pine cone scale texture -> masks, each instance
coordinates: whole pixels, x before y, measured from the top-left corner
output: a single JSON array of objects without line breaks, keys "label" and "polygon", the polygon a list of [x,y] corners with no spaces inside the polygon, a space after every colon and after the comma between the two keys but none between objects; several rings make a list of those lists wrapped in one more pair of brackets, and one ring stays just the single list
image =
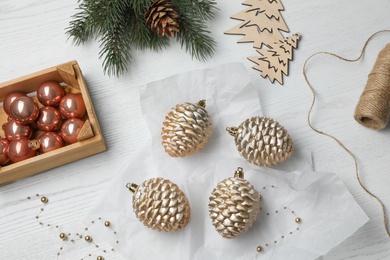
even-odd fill
[{"label": "pine cone scale texture", "polygon": [[155,178],[144,182],[143,184],[138,187],[133,196],[133,209],[138,219],[146,226],[155,230],[166,232],[169,231],[176,231],[184,227],[188,224],[190,217],[190,207],[188,201],[183,192],[179,189],[177,185],[167,180],[160,178]]},{"label": "pine cone scale texture", "polygon": [[206,144],[211,133],[211,120],[206,110],[198,104],[186,103],[182,104],[179,104],[172,108],[167,115],[164,120],[161,134],[163,147],[168,154],[173,157],[184,157],[192,154],[203,148],[204,144]]},{"label": "pine cone scale texture", "polygon": [[235,140],[237,148],[242,157],[243,157],[253,164],[260,166],[272,166],[282,162],[289,158],[292,154],[294,149],[293,143],[286,129],[273,119],[261,117],[253,117],[246,120],[237,128],[237,132],[235,136]]},{"label": "pine cone scale texture", "polygon": [[173,36],[175,32],[179,32],[179,25],[178,20],[180,16],[176,10],[173,7],[172,3],[168,2],[164,0],[157,0],[149,7],[145,14],[146,25],[150,25],[152,30],[157,32],[158,36],[163,36],[167,35],[171,37]]},{"label": "pine cone scale texture", "polygon": [[256,218],[256,217],[260,210],[260,196],[250,183],[244,179],[233,177],[224,180],[219,183],[212,192],[209,201],[209,215],[215,228],[219,233],[221,235],[226,238],[233,238],[247,231],[252,225]]}]

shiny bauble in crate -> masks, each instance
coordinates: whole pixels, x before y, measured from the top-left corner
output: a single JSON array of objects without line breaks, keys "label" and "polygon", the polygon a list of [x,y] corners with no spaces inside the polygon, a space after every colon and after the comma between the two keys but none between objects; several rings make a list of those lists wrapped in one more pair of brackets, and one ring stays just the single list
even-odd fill
[{"label": "shiny bauble in crate", "polygon": [[26,125],[19,123],[14,119],[10,119],[9,121],[3,124],[3,129],[5,137],[10,141],[12,141],[16,139],[21,137],[30,138],[33,132],[32,128],[30,125]]},{"label": "shiny bauble in crate", "polygon": [[68,144],[72,144],[78,142],[77,138],[81,130],[85,123],[83,120],[76,118],[70,118],[72,119],[68,119],[62,124],[61,131],[61,136],[66,143]]},{"label": "shiny bauble in crate", "polygon": [[207,111],[205,108],[206,104],[205,100],[202,100],[195,104],[187,102],[182,104],[178,104],[168,112],[163,123],[161,135],[162,139],[162,144],[166,153],[172,157],[184,157],[192,154],[203,148],[203,146],[207,143],[211,133],[211,120]]},{"label": "shiny bauble in crate", "polygon": [[11,110],[11,105],[14,100],[19,97],[25,96],[27,95],[23,92],[19,91],[14,91],[16,92],[12,92],[8,94],[7,94],[3,102],[3,108],[6,114],[10,116]]},{"label": "shiny bauble in crate", "polygon": [[86,107],[83,99],[81,94],[79,94],[67,93],[61,100],[59,107],[60,112],[64,118],[80,118],[84,116],[86,112]]},{"label": "shiny bauble in crate", "polygon": [[272,166],[281,163],[290,158],[294,150],[294,145],[292,140],[286,129],[276,121],[270,118],[257,116],[248,119],[243,122],[237,127],[227,127],[226,130],[234,137],[237,149],[241,156],[252,164],[259,166]]},{"label": "shiny bauble in crate", "polygon": [[9,141],[7,139],[3,138],[1,138],[0,141],[0,166],[4,166],[5,164],[9,162],[8,153]]},{"label": "shiny bauble in crate", "polygon": [[54,132],[45,132],[47,133],[43,133],[37,140],[38,140],[40,144],[39,153],[46,153],[60,148],[64,146],[64,142],[61,136],[58,134]]},{"label": "shiny bauble in crate", "polygon": [[22,161],[35,156],[37,153],[37,149],[39,149],[39,142],[36,140],[30,140],[26,138],[23,137],[18,139],[11,141],[8,148],[8,156],[10,160],[14,163]]},{"label": "shiny bauble in crate", "polygon": [[132,202],[133,210],[137,218],[146,226],[154,230],[166,232],[171,231],[177,231],[185,227],[190,222],[190,205],[183,191],[174,183],[166,179],[160,178],[153,178],[145,181],[140,185],[129,183],[126,186],[133,194]]},{"label": "shiny bauble in crate", "polygon": [[244,173],[242,168],[238,167],[233,177],[228,178],[218,183],[212,192],[209,201],[209,215],[212,220],[212,223],[216,230],[222,237],[230,239],[238,236],[246,232],[251,227],[260,211],[260,206],[261,196],[248,181],[244,179]]},{"label": "shiny bauble in crate", "polygon": [[40,103],[45,106],[57,106],[59,105],[61,100],[64,96],[65,92],[63,88],[58,82],[54,81],[48,81],[43,83],[38,87],[37,92],[37,97]]},{"label": "shiny bauble in crate", "polygon": [[60,129],[62,122],[62,118],[60,112],[55,108],[51,106],[45,106],[39,109],[39,115],[35,122],[36,125],[39,130],[47,132],[55,131],[59,129]]},{"label": "shiny bauble in crate", "polygon": [[39,108],[37,102],[36,102],[31,98],[27,96],[23,96],[25,97],[19,97],[14,100],[11,105],[11,117],[21,124],[29,124],[36,120],[38,116],[39,112]]}]

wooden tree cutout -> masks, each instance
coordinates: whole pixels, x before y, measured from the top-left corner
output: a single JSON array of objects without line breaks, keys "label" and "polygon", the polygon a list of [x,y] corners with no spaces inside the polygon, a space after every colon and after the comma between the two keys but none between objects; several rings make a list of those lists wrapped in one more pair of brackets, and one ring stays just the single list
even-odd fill
[{"label": "wooden tree cutout", "polygon": [[298,41],[301,34],[293,34],[292,36],[288,37],[284,40],[275,42],[271,45],[269,49],[260,49],[256,51],[262,56],[251,57],[247,58],[258,65],[252,68],[261,72],[261,76],[264,78],[268,77],[273,84],[275,80],[280,84],[283,85],[283,74],[287,76],[288,74],[288,65],[290,60],[292,60],[292,52],[297,46]]},{"label": "wooden tree cutout", "polygon": [[[225,34],[234,35],[239,35],[244,36],[237,41],[239,43],[253,43],[253,47],[260,50],[256,51],[262,56],[258,57],[249,57],[248,59],[258,64],[253,68],[262,72],[261,76],[269,78],[273,84],[275,80],[283,85],[283,74],[288,76],[288,64],[292,57],[292,49],[296,48],[299,38],[299,34],[295,34],[285,39],[281,32],[290,32],[280,13],[285,9],[280,0],[246,0],[241,4],[249,7],[246,9],[232,16],[231,19],[242,21],[241,23],[225,32]],[[264,47],[266,49],[260,49]]]}]

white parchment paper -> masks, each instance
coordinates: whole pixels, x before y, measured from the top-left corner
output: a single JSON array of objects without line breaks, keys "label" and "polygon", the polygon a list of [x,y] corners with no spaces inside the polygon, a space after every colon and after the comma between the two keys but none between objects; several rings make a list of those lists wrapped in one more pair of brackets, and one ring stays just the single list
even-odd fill
[{"label": "white parchment paper", "polygon": [[[353,198],[341,181],[334,174],[312,172],[310,154],[296,150],[293,157],[275,169],[253,166],[240,157],[236,150],[233,138],[224,130],[228,126],[236,126],[249,117],[262,114],[259,99],[243,65],[234,63],[205,70],[192,71],[147,84],[139,88],[143,116],[150,132],[150,139],[140,151],[126,162],[118,175],[109,186],[104,195],[86,217],[86,222],[99,217],[110,220],[113,229],[117,230],[117,237],[108,236],[104,226],[95,232],[108,241],[127,259],[302,259],[313,259],[326,253],[351,235],[369,219]],[[211,192],[218,182],[233,175],[238,166],[244,167],[245,177],[263,195],[262,210],[251,230],[235,239],[230,240],[222,238],[215,230],[208,215],[208,199]],[[147,228],[135,218],[131,204],[132,194],[124,187],[129,181],[139,184],[152,177],[163,177],[176,183],[187,195],[191,208],[191,221],[187,227],[175,233],[161,233]],[[166,114],[176,103],[195,102],[206,99],[206,107],[212,119],[213,131],[209,143],[199,153],[183,158],[172,158],[165,153],[161,143],[160,130]],[[257,253],[256,248],[260,244],[265,250],[261,253]],[[295,216],[302,219],[298,231]]]}]

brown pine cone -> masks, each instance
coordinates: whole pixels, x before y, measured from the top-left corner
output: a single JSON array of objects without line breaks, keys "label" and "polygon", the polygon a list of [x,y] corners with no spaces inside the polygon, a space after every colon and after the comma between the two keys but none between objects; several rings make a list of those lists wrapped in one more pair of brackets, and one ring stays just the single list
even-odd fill
[{"label": "brown pine cone", "polygon": [[146,25],[150,25],[152,30],[156,32],[159,36],[165,36],[165,34],[171,37],[173,36],[175,32],[179,32],[179,25],[178,21],[179,15],[177,11],[173,7],[172,3],[168,2],[165,0],[156,0],[148,9],[145,14]]}]

